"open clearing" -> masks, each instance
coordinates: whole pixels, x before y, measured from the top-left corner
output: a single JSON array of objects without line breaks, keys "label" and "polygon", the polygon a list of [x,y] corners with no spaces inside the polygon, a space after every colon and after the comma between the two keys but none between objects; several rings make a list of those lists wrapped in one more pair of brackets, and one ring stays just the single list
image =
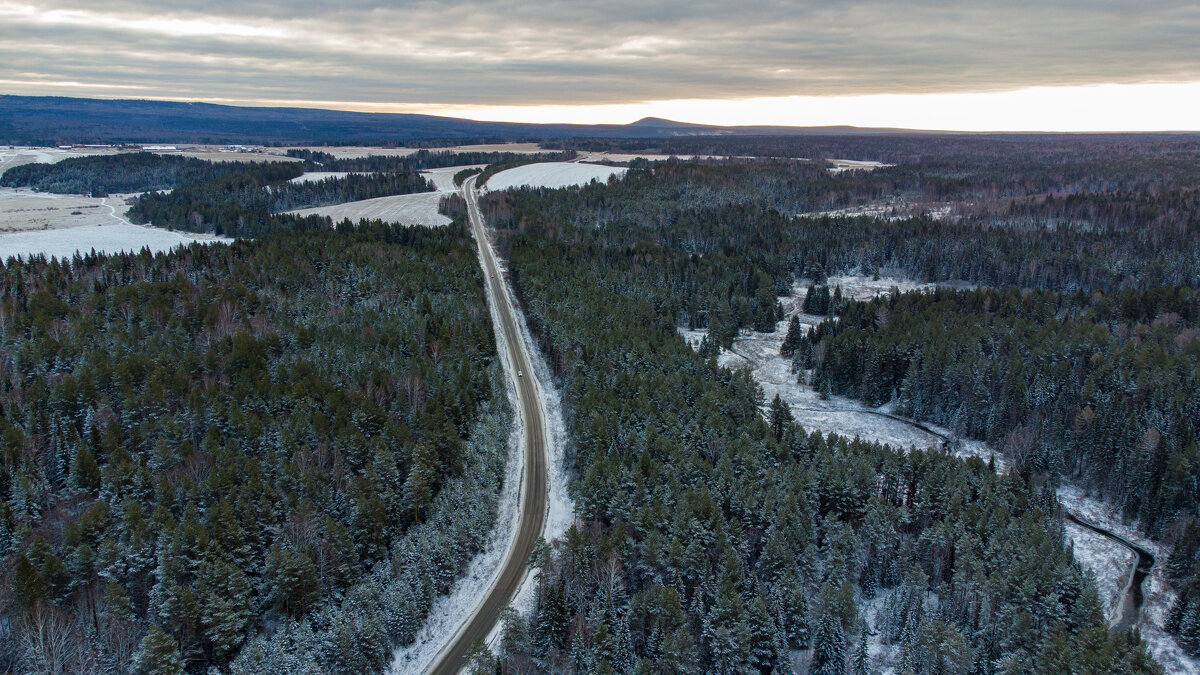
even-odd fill
[{"label": "open clearing", "polygon": [[377,219],[407,225],[443,226],[450,223],[451,219],[437,212],[440,201],[446,194],[439,192],[426,192],[377,198],[328,206],[305,209],[290,212],[301,216],[316,215],[331,217],[336,222],[346,219],[356,222],[361,219]]},{"label": "open clearing", "polygon": [[43,193],[21,188],[0,188],[0,233],[5,233],[70,228],[98,224],[113,224],[108,205],[124,212],[129,195],[114,195],[107,198],[96,198],[80,195]]},{"label": "open clearing", "polygon": [[[445,226],[452,220],[439,212],[441,198],[458,190],[454,185],[454,174],[468,168],[478,168],[484,165],[446,167],[420,172],[435,185],[435,191],[384,197],[292,211],[299,216],[316,215],[331,217],[336,223],[346,218],[356,222],[361,219],[376,219],[408,225]],[[301,178],[312,175],[332,176],[336,173],[306,173]]]},{"label": "open clearing", "polygon": [[69,158],[100,155],[110,155],[119,152],[116,148],[76,148],[68,149],[14,146],[0,146],[0,175],[9,168],[32,163],[55,163]]},{"label": "open clearing", "polygon": [[223,238],[199,234],[181,233],[129,223],[123,216],[132,195],[116,195],[105,198],[93,198],[80,195],[60,195],[34,192],[26,189],[0,188],[0,261],[11,257],[41,254],[62,258],[91,251],[110,253],[139,250],[146,247],[155,252],[162,252],[196,241],[230,241]]},{"label": "open clearing", "polygon": [[622,176],[628,170],[623,167],[614,167],[601,165],[566,162],[549,162],[523,165],[497,173],[489,179],[486,187],[490,190],[497,191],[522,186],[556,188],[584,185],[594,180],[603,182],[613,175]]},{"label": "open clearing", "polygon": [[846,171],[859,170],[864,170],[868,171],[893,165],[875,161],[854,160],[842,159],[826,159],[832,165],[829,170],[832,173],[838,173]]},{"label": "open clearing", "polygon": [[328,179],[337,178],[342,178],[353,173],[356,175],[365,175],[360,172],[307,172],[293,179],[288,182],[297,183],[304,183],[315,182]]},{"label": "open clearing", "polygon": [[79,252],[85,254],[93,250],[103,253],[115,253],[123,251],[138,251],[145,247],[156,253],[169,251],[179,246],[197,242],[231,241],[225,238],[195,234],[187,234],[149,227],[115,222],[109,225],[88,225],[63,229],[23,232],[0,235],[0,260],[42,254],[49,257],[68,258]]}]

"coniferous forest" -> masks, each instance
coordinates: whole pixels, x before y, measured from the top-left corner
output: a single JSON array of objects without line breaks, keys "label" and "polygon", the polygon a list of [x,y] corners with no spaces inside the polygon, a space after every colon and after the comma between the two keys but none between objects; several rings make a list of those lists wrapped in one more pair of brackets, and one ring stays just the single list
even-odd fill
[{"label": "coniferous forest", "polygon": [[225,245],[192,246],[168,255],[87,256],[61,261],[10,261],[3,272],[3,459],[0,534],[8,581],[0,595],[0,668],[40,672],[49,659],[62,672],[205,672],[209,667],[261,673],[262,660],[285,653],[308,671],[375,673],[386,663],[393,645],[412,640],[434,595],[444,591],[480,545],[492,521],[511,415],[495,363],[495,346],[472,242],[461,226],[435,231],[365,223],[332,231],[277,235]]}]

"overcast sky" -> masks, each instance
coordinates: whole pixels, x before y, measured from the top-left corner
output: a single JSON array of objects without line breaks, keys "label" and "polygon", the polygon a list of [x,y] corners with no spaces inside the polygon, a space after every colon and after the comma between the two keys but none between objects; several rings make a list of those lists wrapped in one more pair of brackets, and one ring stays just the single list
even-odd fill
[{"label": "overcast sky", "polygon": [[[862,108],[890,103],[893,113],[875,111],[879,124],[895,118],[904,126],[956,126],[936,116],[939,102],[964,106],[956,115],[968,116],[1001,106],[1056,106],[1051,100],[1080,101],[1081,129],[1115,113],[1095,108],[1123,104],[1132,128],[1200,119],[1200,4],[1195,1],[1105,0],[1066,2],[995,0],[983,2],[852,0],[732,1],[583,0],[527,2],[512,0],[378,1],[144,0],[0,0],[0,93],[203,100],[241,104],[290,105],[459,114],[478,118],[580,121],[629,121],[644,113],[667,112],[690,121],[829,123],[823,116],[838,115],[845,123],[861,123]],[[1041,118],[1013,107],[1011,129],[1044,118],[1046,127],[1061,126],[1051,109]],[[1155,109],[1136,110],[1130,97],[1155,95]],[[1059,98],[1013,98],[1011,92],[1030,88]],[[1157,88],[1093,87],[1157,82]],[[930,114],[928,125],[919,121],[922,108]]]}]

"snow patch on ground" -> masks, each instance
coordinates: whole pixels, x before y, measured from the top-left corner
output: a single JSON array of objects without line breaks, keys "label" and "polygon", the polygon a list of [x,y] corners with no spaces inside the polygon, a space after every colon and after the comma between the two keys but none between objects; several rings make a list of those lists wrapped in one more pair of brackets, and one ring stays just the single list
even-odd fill
[{"label": "snow patch on ground", "polygon": [[[890,406],[872,408],[852,399],[836,396],[823,400],[814,388],[798,381],[798,375],[791,372],[792,361],[779,354],[791,317],[798,317],[802,328],[806,330],[822,322],[826,317],[804,314],[801,309],[808,284],[796,283],[791,296],[778,298],[786,317],[776,324],[776,330],[770,333],[744,332],[735,338],[732,349],[721,351],[717,363],[723,367],[749,369],[764,392],[764,403],[769,404],[777,394],[788,404],[797,423],[806,429],[882,443],[898,448],[941,448],[942,438],[918,428],[906,421],[892,418]],[[929,290],[933,285],[899,279],[845,275],[828,278],[829,288],[841,286],[844,298],[867,300],[896,291]],[[679,329],[679,333],[691,347],[697,348],[708,331]]]},{"label": "snow patch on ground", "polygon": [[592,164],[568,162],[548,162],[523,165],[496,173],[487,181],[488,190],[497,191],[523,186],[536,187],[559,188],[584,185],[596,180],[603,182],[613,175],[623,176],[627,169],[622,167],[614,167]]}]

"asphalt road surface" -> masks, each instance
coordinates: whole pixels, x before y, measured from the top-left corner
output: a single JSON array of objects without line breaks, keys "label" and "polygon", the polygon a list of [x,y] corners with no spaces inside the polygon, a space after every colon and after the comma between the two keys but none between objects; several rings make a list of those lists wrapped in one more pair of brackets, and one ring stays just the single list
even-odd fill
[{"label": "asphalt road surface", "polygon": [[548,481],[544,419],[539,402],[533,369],[519,330],[511,299],[507,294],[494,252],[487,238],[474,187],[476,178],[472,176],[463,182],[463,195],[467,202],[470,223],[480,251],[488,293],[493,300],[505,339],[509,359],[515,371],[508,374],[515,378],[517,395],[525,436],[525,465],[520,488],[520,507],[515,537],[504,560],[499,574],[484,598],[436,658],[430,672],[439,675],[448,675],[460,672],[466,664],[464,660],[475,643],[484,640],[496,624],[500,613],[511,601],[526,572],[527,562],[543,528],[547,506]]}]

